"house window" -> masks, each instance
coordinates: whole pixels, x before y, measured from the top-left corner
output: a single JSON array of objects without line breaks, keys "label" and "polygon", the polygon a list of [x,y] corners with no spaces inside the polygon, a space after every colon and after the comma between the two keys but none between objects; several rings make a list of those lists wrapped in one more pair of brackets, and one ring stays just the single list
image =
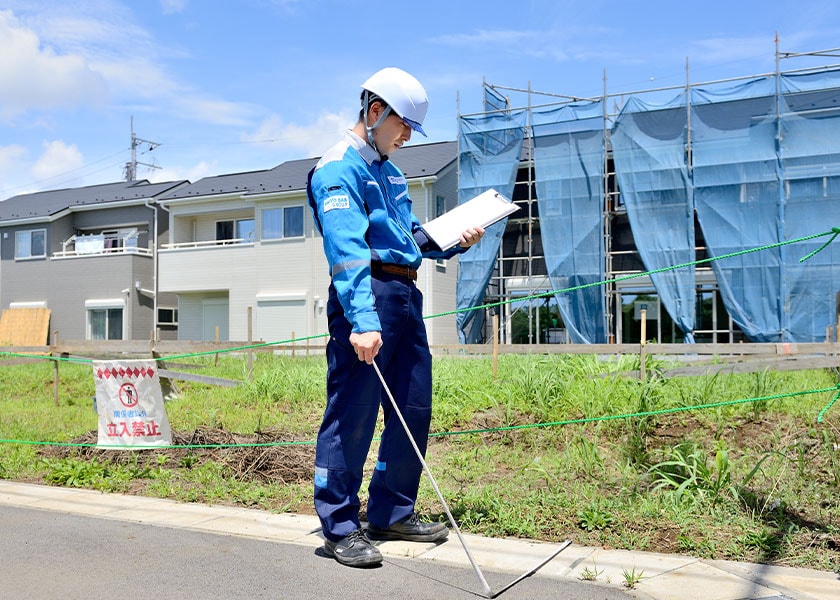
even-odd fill
[{"label": "house window", "polygon": [[88,338],[94,340],[119,340],[123,339],[123,308],[92,308],[88,310]]},{"label": "house window", "polygon": [[158,325],[170,325],[174,326],[178,324],[178,308],[158,308]]},{"label": "house window", "polygon": [[278,239],[303,236],[303,229],[304,213],[303,206],[290,206],[290,207],[266,209],[262,211],[262,239],[266,240],[273,239]]},{"label": "house window", "polygon": [[104,238],[104,247],[106,250],[114,250],[121,249],[128,251],[138,248],[138,230],[135,228],[128,229],[109,230],[101,232]]},{"label": "house window", "polygon": [[15,259],[41,258],[46,256],[46,229],[39,229],[37,230],[17,231],[15,241]]},{"label": "house window", "polygon": [[446,211],[445,197],[441,196],[436,196],[435,201],[434,214],[434,218],[436,218],[443,215]]},{"label": "house window", "polygon": [[252,243],[254,240],[254,219],[240,219],[236,220],[216,221],[216,241],[223,241],[229,240],[233,242],[246,243]]}]

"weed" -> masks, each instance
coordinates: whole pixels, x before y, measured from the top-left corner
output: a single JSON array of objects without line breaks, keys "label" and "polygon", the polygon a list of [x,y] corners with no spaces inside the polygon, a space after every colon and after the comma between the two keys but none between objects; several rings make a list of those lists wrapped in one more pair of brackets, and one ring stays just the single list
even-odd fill
[{"label": "weed", "polygon": [[87,461],[69,458],[67,459],[47,459],[43,461],[48,471],[44,478],[49,483],[63,486],[84,488],[92,486],[107,475],[106,467],[95,459]]},{"label": "weed", "polygon": [[691,395],[693,400],[692,404],[704,404],[712,401],[719,396],[717,389],[719,385],[719,378],[720,372],[718,371],[712,375],[701,379],[697,388],[691,388],[695,391]]},{"label": "weed", "polygon": [[186,469],[190,469],[198,463],[199,458],[195,452],[191,448],[184,456],[180,458],[178,463],[179,467]]},{"label": "weed", "polygon": [[477,528],[492,519],[493,512],[491,507],[478,500],[457,499],[452,503],[451,510],[452,514],[464,529]]},{"label": "weed", "polygon": [[556,412],[556,408],[562,401],[567,383],[563,377],[563,369],[556,368],[552,361],[546,360],[535,360],[521,366],[511,373],[511,384],[508,389],[510,398],[508,402],[508,409],[527,397],[527,404],[521,408],[543,419]]},{"label": "weed", "polygon": [[[625,459],[628,464],[637,468],[646,469],[649,464],[648,441],[654,426],[654,422],[652,416],[642,416],[633,420],[626,426],[629,431],[623,449]],[[648,382],[643,385],[635,411],[639,413],[647,413],[653,410],[657,403],[659,384],[655,382]]]},{"label": "weed", "polygon": [[623,579],[624,577],[623,585],[629,589],[635,589],[636,585],[644,578],[643,571],[639,571],[637,574],[635,567],[634,567],[629,571],[625,569],[622,571]]},{"label": "weed", "polygon": [[603,574],[604,571],[597,568],[597,564],[593,560],[593,568],[591,571],[588,567],[584,567],[580,575],[580,579],[586,581],[596,581],[599,576]]},{"label": "weed", "polygon": [[751,531],[746,533],[743,538],[743,542],[744,546],[760,551],[767,555],[777,555],[780,545],[780,538],[774,531],[767,529],[763,529],[760,531]]},{"label": "weed", "polygon": [[600,530],[608,528],[614,521],[613,516],[608,512],[603,510],[596,505],[592,505],[578,512],[579,523],[580,527],[589,531]]},{"label": "weed", "polygon": [[569,464],[578,466],[579,472],[591,478],[598,474],[602,474],[605,470],[604,462],[596,445],[584,437],[579,437],[572,442],[566,449],[564,453],[567,459]]},{"label": "weed", "polygon": [[[769,368],[753,373],[754,381],[753,397],[758,398],[769,395],[771,391],[771,378]],[[756,401],[751,403],[752,411],[752,419],[755,423],[760,420],[762,414],[767,412],[769,400]]]},{"label": "weed", "polygon": [[626,440],[622,446],[622,451],[625,463],[635,468],[646,469],[649,463],[649,457],[647,445],[647,438],[648,428],[645,417],[638,421],[629,423],[627,427],[628,432]]},{"label": "weed", "polygon": [[840,486],[840,436],[836,430],[832,431],[827,428],[822,430],[821,435],[821,446],[823,454],[826,456],[826,461],[829,467],[829,471],[833,479],[834,486]]},{"label": "weed", "polygon": [[670,489],[677,501],[692,504],[696,504],[704,500],[710,501],[713,508],[726,492],[738,499],[738,492],[731,480],[731,464],[726,450],[721,448],[716,451],[713,468],[708,465],[705,451],[694,443],[686,442],[677,445],[666,453],[667,459],[651,466],[649,470],[653,476],[655,489]]},{"label": "weed", "polygon": [[677,541],[679,551],[685,553],[690,554],[704,558],[712,557],[717,555],[717,548],[714,540],[706,539],[699,539],[689,535],[683,534],[678,534]]}]

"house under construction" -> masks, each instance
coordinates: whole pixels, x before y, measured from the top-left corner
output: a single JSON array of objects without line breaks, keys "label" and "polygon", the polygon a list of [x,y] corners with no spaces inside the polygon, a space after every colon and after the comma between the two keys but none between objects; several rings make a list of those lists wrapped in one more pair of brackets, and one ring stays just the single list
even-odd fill
[{"label": "house under construction", "polygon": [[779,52],[777,43],[775,73],[693,84],[689,80],[687,65],[685,86],[610,94],[584,99],[484,84],[484,111],[459,116],[459,197],[464,200],[493,187],[521,206],[508,220],[489,228],[481,245],[460,257],[457,318],[461,342],[478,343],[492,339],[491,314],[499,315],[501,341],[509,343],[602,343],[639,341],[641,314],[648,320],[646,338],[666,342],[813,342],[836,336],[840,282],[840,246],[828,243],[834,227],[840,227],[840,65],[782,69],[802,57],[840,57],[840,49],[795,54]]}]

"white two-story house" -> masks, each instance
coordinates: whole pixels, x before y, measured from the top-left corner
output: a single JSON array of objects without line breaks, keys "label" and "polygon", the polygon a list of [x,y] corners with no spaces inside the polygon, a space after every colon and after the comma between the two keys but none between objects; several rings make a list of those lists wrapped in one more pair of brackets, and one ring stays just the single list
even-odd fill
[{"label": "white two-story house", "polygon": [[[184,340],[255,341],[321,345],[326,342],[327,323],[325,309],[329,279],[328,268],[306,198],[307,174],[318,158],[286,162],[272,169],[205,178],[160,197],[159,202],[169,214],[169,243],[161,247],[159,254],[159,292],[177,294],[179,319],[178,338]],[[415,213],[423,223],[457,205],[457,145],[455,141],[403,147],[392,159],[406,174]],[[454,310],[458,259],[445,261],[424,261],[417,283],[425,297],[425,314],[429,316]],[[426,320],[430,344],[453,344],[459,342],[453,314]]]}]

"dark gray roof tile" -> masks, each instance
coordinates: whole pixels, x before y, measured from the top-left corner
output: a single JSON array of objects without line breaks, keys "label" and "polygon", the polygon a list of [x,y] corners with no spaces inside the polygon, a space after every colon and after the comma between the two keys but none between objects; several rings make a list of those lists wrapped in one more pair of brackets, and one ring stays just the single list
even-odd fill
[{"label": "dark gray roof tile", "polygon": [[[271,169],[206,177],[194,183],[182,181],[151,184],[147,181],[121,182],[84,187],[55,190],[19,195],[0,202],[0,222],[26,218],[48,217],[74,207],[137,199],[169,200],[230,194],[255,195],[305,189],[308,172],[319,161],[317,157],[285,162]],[[438,175],[456,160],[457,142],[452,141],[408,146],[403,148],[392,158],[409,179],[421,178]]]},{"label": "dark gray roof tile", "polygon": [[[308,173],[320,158],[311,158],[287,161],[271,169],[226,175],[207,177],[162,196],[160,200],[164,201],[178,199],[227,194],[240,192],[244,195],[256,195],[305,189]],[[392,159],[403,171],[408,179],[437,175],[456,160],[457,142],[452,141],[404,147]]]},{"label": "dark gray roof tile", "polygon": [[152,199],[156,196],[186,183],[185,181],[153,183],[144,180],[130,182],[126,181],[75,188],[52,190],[18,195],[0,202],[0,221],[8,221],[27,218],[46,218],[50,216],[75,207],[131,200]]}]

